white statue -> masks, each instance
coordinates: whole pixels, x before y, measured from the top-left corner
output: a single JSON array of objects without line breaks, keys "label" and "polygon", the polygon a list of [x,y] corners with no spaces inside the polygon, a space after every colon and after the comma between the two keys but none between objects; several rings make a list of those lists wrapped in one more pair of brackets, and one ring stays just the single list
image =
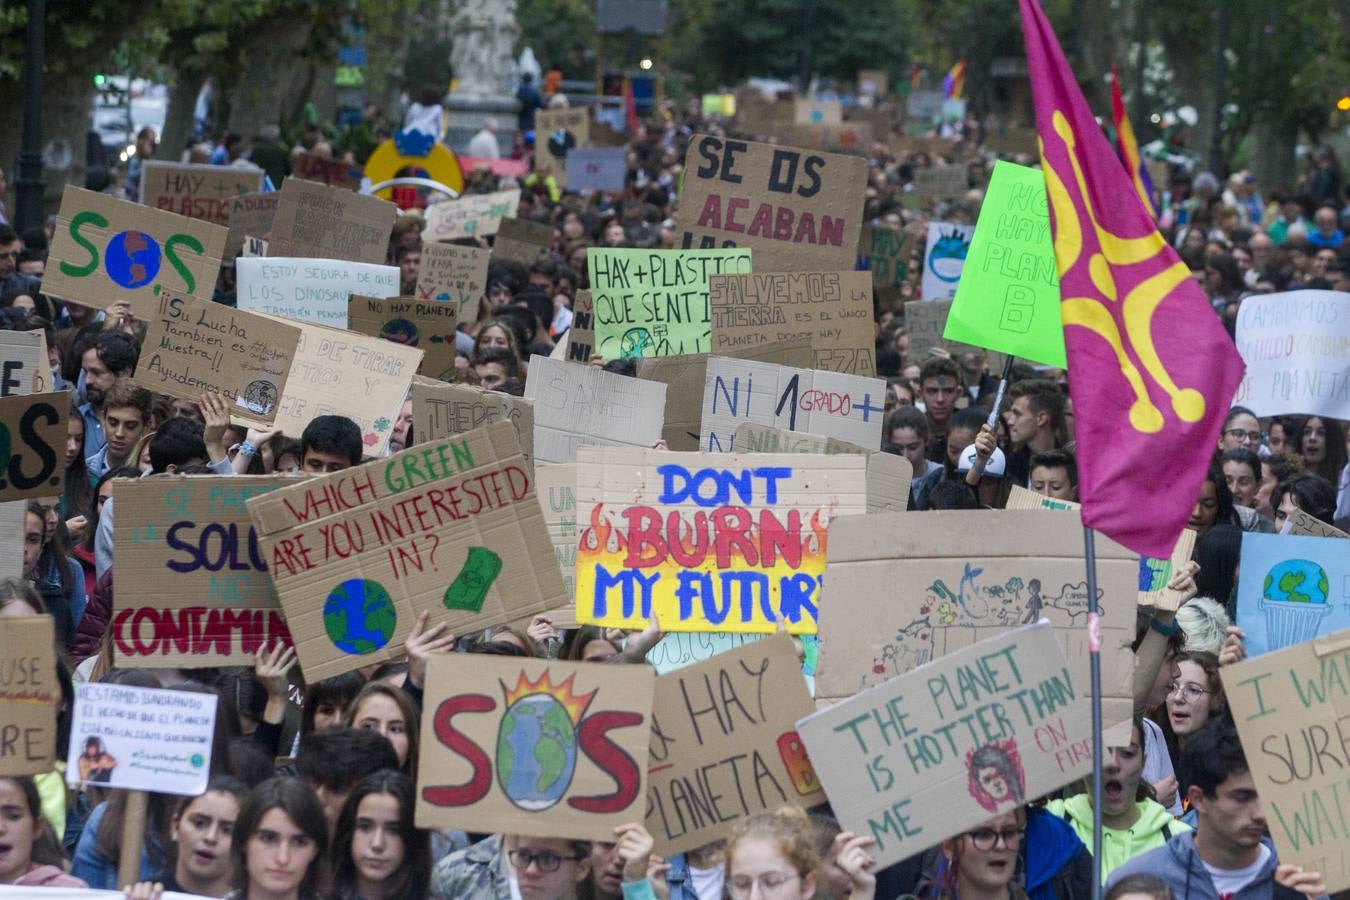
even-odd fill
[{"label": "white statue", "polygon": [[451,60],[453,75],[457,82],[454,95],[481,97],[499,97],[508,93],[508,80],[512,62],[512,52],[520,33],[515,17],[515,0],[461,0],[451,22],[453,37]]}]

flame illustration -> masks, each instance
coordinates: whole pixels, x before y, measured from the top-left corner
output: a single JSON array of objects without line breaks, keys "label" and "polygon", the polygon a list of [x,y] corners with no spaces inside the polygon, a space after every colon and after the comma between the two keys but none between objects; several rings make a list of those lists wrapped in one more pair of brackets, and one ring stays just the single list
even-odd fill
[{"label": "flame illustration", "polygon": [[576,695],[572,689],[575,673],[556,686],[551,680],[549,670],[545,669],[537,680],[530,681],[523,669],[514,688],[508,688],[505,682],[500,682],[504,693],[505,703],[508,708],[526,696],[533,694],[544,694],[552,697],[565,708],[574,726],[579,723],[596,692],[595,690],[583,695]]}]

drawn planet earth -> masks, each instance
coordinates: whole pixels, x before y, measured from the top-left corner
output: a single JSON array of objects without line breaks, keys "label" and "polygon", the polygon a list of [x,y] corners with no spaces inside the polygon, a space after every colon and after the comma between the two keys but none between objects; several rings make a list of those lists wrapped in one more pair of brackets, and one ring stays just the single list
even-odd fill
[{"label": "drawn planet earth", "polygon": [[1315,562],[1301,559],[1282,560],[1271,568],[1264,579],[1263,596],[1267,601],[1326,605],[1329,595],[1329,579],[1324,569]]},{"label": "drawn planet earth", "polygon": [[524,696],[509,707],[503,718],[498,737],[496,759],[499,784],[506,795],[517,807],[530,811],[546,810],[560,801],[571,781],[577,758],[576,731],[568,711],[557,699],[547,694],[535,693]]},{"label": "drawn planet earth", "polygon": [[372,653],[384,647],[392,637],[396,623],[396,611],[391,597],[381,584],[371,580],[357,578],[342,582],[331,591],[326,600],[323,612],[325,630],[336,647],[346,653],[357,655]]},{"label": "drawn planet earth", "polygon": [[105,268],[110,278],[123,288],[134,289],[148,284],[158,273],[161,262],[161,251],[157,242],[146,233],[138,231],[126,231],[115,235],[109,242],[105,251]]}]

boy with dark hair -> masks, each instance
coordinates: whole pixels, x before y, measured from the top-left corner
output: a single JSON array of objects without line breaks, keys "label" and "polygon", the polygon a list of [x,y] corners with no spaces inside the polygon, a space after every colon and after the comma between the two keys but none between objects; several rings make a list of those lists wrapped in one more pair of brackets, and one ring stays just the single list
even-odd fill
[{"label": "boy with dark hair", "polygon": [[125,465],[136,466],[138,461],[129,458],[140,438],[152,413],[153,396],[150,392],[134,384],[127,378],[115,382],[105,395],[100,417],[106,442],[102,450],[85,460],[91,484],[96,485],[106,470]]},{"label": "boy with dark hair", "polygon": [[1030,459],[1030,489],[1034,492],[1051,498],[1078,502],[1078,479],[1075,456],[1072,452],[1061,449],[1052,449],[1032,455]]},{"label": "boy with dark hair", "polygon": [[416,295],[416,285],[419,277],[422,252],[422,244],[419,240],[415,242],[402,244],[395,249],[394,258],[395,264],[400,268],[400,296],[411,297]]},{"label": "boy with dark hair", "polygon": [[1061,387],[1048,379],[1034,378],[1011,383],[1008,388],[1009,406],[1001,413],[1011,440],[1011,449],[1008,455],[1008,474],[1012,483],[1027,487],[1030,470],[1030,459],[1033,454],[1057,448],[1064,428],[1065,394]]},{"label": "boy with dark hair", "polygon": [[359,465],[363,454],[363,446],[360,427],[352,420],[340,415],[323,415],[315,418],[306,427],[301,438],[301,468],[305,474],[326,474],[339,471]]},{"label": "boy with dark hair", "polygon": [[479,378],[481,387],[487,390],[498,390],[507,380],[520,377],[517,357],[509,349],[498,347],[494,348],[486,348],[480,351],[473,365],[473,369]]},{"label": "boy with dark hair", "polygon": [[81,362],[84,378],[84,390],[85,402],[78,408],[85,423],[84,454],[87,460],[102,451],[106,443],[102,427],[101,415],[106,395],[116,381],[132,374],[138,361],[139,347],[134,339],[124,332],[112,331],[99,334],[94,344],[82,353]]},{"label": "boy with dark hair", "polygon": [[945,464],[947,460],[947,432],[957,399],[963,391],[961,370],[957,363],[949,358],[935,357],[925,361],[921,367],[919,376],[920,390],[930,431],[930,436],[926,454],[927,458]]},{"label": "boy with dark hair", "polygon": [[343,805],[357,784],[368,775],[383,769],[399,770],[399,764],[396,753],[388,738],[373,730],[350,728],[332,728],[310,733],[302,738],[296,760],[297,773],[309,783],[323,806],[331,835]]}]

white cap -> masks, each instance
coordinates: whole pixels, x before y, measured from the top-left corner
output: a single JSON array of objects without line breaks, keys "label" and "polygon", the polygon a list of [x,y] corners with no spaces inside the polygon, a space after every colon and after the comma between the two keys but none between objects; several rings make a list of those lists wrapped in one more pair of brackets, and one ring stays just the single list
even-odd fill
[{"label": "white cap", "polygon": [[[1004,477],[1006,469],[1006,457],[1002,450],[996,447],[992,455],[986,464],[983,475],[993,477]],[[959,472],[967,472],[971,470],[977,457],[975,444],[971,444],[962,451],[958,460],[957,468]]]}]

